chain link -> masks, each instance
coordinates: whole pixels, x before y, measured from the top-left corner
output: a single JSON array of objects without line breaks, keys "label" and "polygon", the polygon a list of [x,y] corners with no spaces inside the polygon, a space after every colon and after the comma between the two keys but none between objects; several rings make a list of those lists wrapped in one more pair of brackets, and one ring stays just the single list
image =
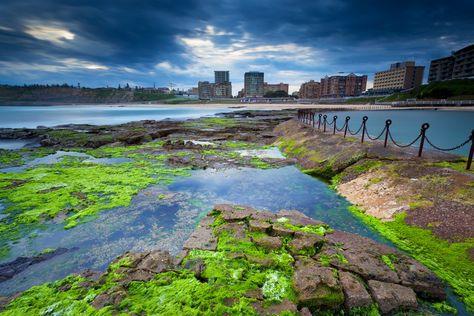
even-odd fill
[{"label": "chain link", "polygon": [[385,126],[384,128],[378,136],[374,138],[372,138],[368,132],[367,128],[366,131],[366,133],[367,137],[371,140],[376,140],[380,138],[381,136],[382,138],[382,136],[386,130],[387,127]]},{"label": "chain link", "polygon": [[409,147],[411,146],[422,137],[421,133],[410,143],[406,145],[402,145],[397,143],[393,138],[390,131],[389,130],[389,134],[388,132],[391,141],[398,147],[403,148]]},{"label": "chain link", "polygon": [[363,127],[363,123],[362,123],[359,129],[354,133],[349,129],[351,128],[348,128],[349,133],[352,135],[356,135],[360,132]]},{"label": "chain link", "polygon": [[472,139],[472,136],[471,136],[464,142],[457,146],[449,148],[441,148],[437,146],[436,146],[430,141],[428,137],[425,138],[428,143],[434,148],[440,151],[451,151],[456,150],[464,146],[469,143]]}]

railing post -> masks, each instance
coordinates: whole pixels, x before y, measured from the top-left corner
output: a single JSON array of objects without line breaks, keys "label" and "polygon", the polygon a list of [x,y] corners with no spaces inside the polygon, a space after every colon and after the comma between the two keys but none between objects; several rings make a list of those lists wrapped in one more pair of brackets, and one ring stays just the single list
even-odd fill
[{"label": "railing post", "polygon": [[350,118],[349,116],[346,116],[345,120],[345,124],[344,137],[345,138],[347,133],[348,127],[349,122]]},{"label": "railing post", "polygon": [[314,113],[316,112],[312,113],[312,126],[314,129],[315,125],[315,119],[316,113]]},{"label": "railing post", "polygon": [[323,115],[323,132],[326,132],[326,127],[327,115]]},{"label": "railing post", "polygon": [[363,123],[362,121],[363,126],[361,139],[361,143],[365,142],[364,141],[364,138],[366,130],[366,122],[368,119],[368,117],[366,116],[363,117]]},{"label": "railing post", "polygon": [[333,132],[333,136],[335,134],[336,130],[336,123],[337,117],[336,114],[333,118],[334,125]]},{"label": "railing post", "polygon": [[384,147],[387,147],[388,138],[389,134],[389,128],[392,122],[390,119],[387,119],[385,123],[386,123],[386,130],[384,143]]},{"label": "railing post", "polygon": [[322,114],[318,114],[318,130],[320,130],[321,120]]},{"label": "railing post", "polygon": [[474,153],[474,130],[472,130],[471,133],[471,145],[469,154],[466,169],[469,170],[470,170]]},{"label": "railing post", "polygon": [[426,131],[429,127],[430,125],[427,123],[423,123],[425,124],[422,124],[420,133],[421,133],[420,145],[419,146],[418,157],[421,157],[423,149],[425,138],[426,137],[425,135]]}]

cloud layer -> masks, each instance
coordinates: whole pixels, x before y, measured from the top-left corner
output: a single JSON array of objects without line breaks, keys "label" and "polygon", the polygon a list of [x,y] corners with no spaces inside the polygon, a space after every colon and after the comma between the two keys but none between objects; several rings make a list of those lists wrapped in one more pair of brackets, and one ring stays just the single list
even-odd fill
[{"label": "cloud layer", "polygon": [[290,82],[290,89],[295,90],[301,82],[311,79],[319,80],[323,75],[341,72],[368,73],[370,81],[373,72],[387,68],[389,63],[406,59],[413,59],[428,67],[430,59],[441,57],[474,41],[474,1],[384,1],[380,3],[369,1],[318,0],[312,1],[234,1],[226,0],[193,1],[105,1],[3,0],[0,5],[0,83],[80,83],[84,86],[99,86],[129,83],[150,86],[154,84],[166,86],[170,81],[183,88],[195,85],[198,80],[212,80],[214,70],[230,70],[235,94],[242,85],[244,71],[264,70],[266,82]]}]

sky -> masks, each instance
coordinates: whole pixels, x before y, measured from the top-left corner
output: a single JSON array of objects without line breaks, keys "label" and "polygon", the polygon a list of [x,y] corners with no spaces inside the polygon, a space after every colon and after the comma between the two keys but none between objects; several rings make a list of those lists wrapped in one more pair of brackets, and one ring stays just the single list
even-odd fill
[{"label": "sky", "polygon": [[318,0],[296,1],[276,0],[242,1],[232,0],[130,1],[120,0],[108,1],[0,0],[0,84],[48,84],[65,83],[93,87],[123,85],[127,83],[133,86],[169,86],[171,82],[180,89],[187,89],[204,80],[213,81],[214,70],[229,70],[234,94],[243,87],[243,74],[247,71],[261,71],[265,73],[265,81],[272,83],[284,82],[290,84],[290,92],[298,89],[300,84],[311,79],[319,81],[321,77],[341,72],[369,75],[368,88],[372,85],[374,72],[387,69],[392,62],[411,60],[425,66],[425,82],[431,59],[439,58],[474,42],[474,1],[436,1],[366,1]]}]

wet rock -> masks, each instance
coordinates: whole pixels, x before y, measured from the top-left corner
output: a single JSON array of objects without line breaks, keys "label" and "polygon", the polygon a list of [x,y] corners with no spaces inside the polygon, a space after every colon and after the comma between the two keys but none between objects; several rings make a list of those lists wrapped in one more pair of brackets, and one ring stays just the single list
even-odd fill
[{"label": "wet rock", "polygon": [[324,243],[324,237],[317,235],[309,233],[299,232],[295,232],[295,238],[288,243],[289,248],[290,252],[294,255],[298,255],[304,253],[302,252],[306,252],[310,255],[313,255],[317,250],[321,248]]},{"label": "wet rock", "polygon": [[314,260],[308,259],[305,259],[296,261],[296,267],[293,279],[294,285],[297,295],[298,306],[303,307],[319,307],[321,306],[331,308],[341,305],[344,301],[344,296],[340,285],[336,275],[336,271],[332,268],[319,266]]},{"label": "wet rock", "polygon": [[215,229],[219,233],[223,231],[227,232],[228,233],[233,237],[237,239],[242,239],[246,238],[246,228],[244,224],[236,222],[231,222],[223,224]]},{"label": "wet rock", "polygon": [[5,281],[13,277],[21,272],[25,270],[30,266],[50,259],[56,256],[61,255],[69,251],[67,248],[57,248],[57,249],[39,254],[35,256],[29,257],[19,257],[12,261],[6,263],[0,264],[0,282]]},{"label": "wet rock", "polygon": [[401,284],[411,288],[419,295],[424,298],[431,299],[442,300],[446,300],[446,295],[443,282],[433,273],[420,263],[406,256],[401,256],[401,260],[394,263],[396,269],[401,280]]},{"label": "wet rock", "polygon": [[245,297],[259,300],[263,300],[264,299],[263,294],[261,289],[257,288],[257,289],[250,290],[245,293],[244,295]]},{"label": "wet rock", "polygon": [[342,286],[345,298],[345,307],[349,310],[356,307],[363,307],[368,306],[372,304],[372,300],[370,295],[360,280],[353,274],[348,272],[340,271],[339,274],[339,279]]},{"label": "wet rock", "polygon": [[261,301],[259,301],[252,303],[253,308],[255,309],[258,314],[258,315],[271,316],[275,315],[279,315],[284,312],[295,313],[297,312],[297,308],[295,304],[287,299],[284,299],[283,301],[279,303],[275,303],[266,307],[264,305]]},{"label": "wet rock", "polygon": [[185,264],[184,263],[184,268],[189,270],[192,271],[197,279],[201,279],[202,278],[202,274],[204,271],[206,267],[205,263],[202,259],[198,258],[199,259],[193,259],[187,260]]},{"label": "wet rock", "polygon": [[277,216],[276,214],[269,211],[263,210],[259,210],[251,214],[251,218],[258,221],[267,221],[272,222],[270,221],[276,220]]},{"label": "wet rock", "polygon": [[267,249],[272,250],[280,249],[283,245],[281,239],[277,237],[265,236],[259,238],[253,239],[253,242],[258,245]]},{"label": "wet rock", "polygon": [[214,207],[214,211],[220,212],[222,217],[225,221],[238,221],[243,220],[251,216],[252,214],[258,212],[254,209],[246,206],[234,206],[226,204],[219,204],[215,206]]},{"label": "wet rock", "polygon": [[255,232],[261,232],[265,233],[269,231],[271,227],[271,224],[267,222],[260,220],[250,220],[249,223],[249,230]]},{"label": "wet rock", "polygon": [[210,225],[214,220],[212,217],[208,216],[202,220],[198,226],[193,232],[185,243],[183,247],[185,249],[192,250],[190,249],[211,250],[216,250],[217,246],[217,240],[213,233],[212,227]]},{"label": "wet rock", "polygon": [[306,307],[304,307],[299,311],[299,315],[302,316],[312,316],[312,314],[310,310]]},{"label": "wet rock", "polygon": [[380,310],[384,313],[388,313],[402,309],[416,309],[418,305],[415,292],[410,288],[398,284],[388,283],[382,282],[374,280],[370,280],[368,283],[369,288],[372,295],[376,302],[379,306]]},{"label": "wet rock", "polygon": [[315,220],[307,216],[300,212],[292,210],[282,210],[277,213],[278,218],[287,218],[292,225],[299,226],[316,225],[320,225],[324,224],[323,222]]},{"label": "wet rock", "polygon": [[294,235],[294,231],[288,228],[287,228],[280,224],[274,224],[272,227],[272,232],[271,230],[272,235],[280,236],[281,237],[292,236]]}]

